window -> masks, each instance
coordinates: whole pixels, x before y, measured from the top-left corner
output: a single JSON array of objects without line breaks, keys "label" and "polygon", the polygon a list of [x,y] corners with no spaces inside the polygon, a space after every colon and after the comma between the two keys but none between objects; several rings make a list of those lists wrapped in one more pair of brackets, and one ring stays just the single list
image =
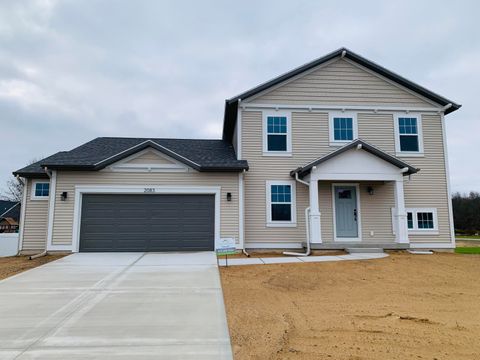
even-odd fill
[{"label": "window", "polygon": [[[407,225],[409,234],[438,234],[437,216],[437,212],[435,208],[406,208],[407,216]],[[395,228],[395,220],[394,213],[396,209],[392,208],[392,220],[393,228]]]},{"label": "window", "polygon": [[396,149],[397,153],[410,155],[415,154],[423,154],[423,146],[421,132],[421,120],[420,116],[416,115],[399,115],[395,117],[396,143]]},{"label": "window", "polygon": [[330,119],[329,123],[330,131],[330,145],[342,145],[349,142],[354,141],[357,137],[357,123],[356,114],[352,113],[341,113],[330,113],[329,117]]},{"label": "window", "polygon": [[32,187],[32,199],[48,199],[49,195],[49,183],[47,182],[33,182]]},{"label": "window", "polygon": [[433,229],[434,227],[433,212],[417,212],[417,225],[418,229]]},{"label": "window", "polygon": [[291,156],[291,133],[290,114],[283,112],[276,112],[274,113],[264,114],[264,144],[263,149],[264,155]]},{"label": "window", "polygon": [[295,184],[290,181],[267,181],[267,226],[296,226],[295,193]]}]

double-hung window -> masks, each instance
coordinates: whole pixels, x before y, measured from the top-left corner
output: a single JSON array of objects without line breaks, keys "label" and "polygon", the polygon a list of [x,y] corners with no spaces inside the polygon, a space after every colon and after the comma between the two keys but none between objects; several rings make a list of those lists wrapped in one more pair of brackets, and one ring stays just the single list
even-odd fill
[{"label": "double-hung window", "polygon": [[[407,218],[407,225],[409,234],[414,234],[418,235],[423,234],[434,234],[438,233],[437,214],[436,208],[406,208]],[[392,214],[394,214],[395,209],[392,209]],[[392,221],[395,219],[392,217]]]},{"label": "double-hung window", "polygon": [[39,200],[44,199],[48,199],[49,195],[49,182],[44,182],[36,181],[38,182],[33,182],[32,187],[32,196],[31,194],[32,199]]},{"label": "double-hung window", "polygon": [[423,153],[423,143],[421,127],[421,117],[418,115],[413,115],[409,114],[407,115],[397,115],[395,118],[396,142],[396,152],[400,155],[418,155]]},{"label": "double-hung window", "polygon": [[338,113],[329,113],[330,145],[342,145],[351,142],[357,138],[357,119],[355,113],[340,112]]},{"label": "double-hung window", "polygon": [[267,181],[267,226],[296,226],[295,194],[295,184],[290,181]]},{"label": "double-hung window", "polygon": [[285,112],[276,112],[274,113],[264,113],[264,140],[263,151],[264,155],[291,156],[291,133],[290,114]]}]

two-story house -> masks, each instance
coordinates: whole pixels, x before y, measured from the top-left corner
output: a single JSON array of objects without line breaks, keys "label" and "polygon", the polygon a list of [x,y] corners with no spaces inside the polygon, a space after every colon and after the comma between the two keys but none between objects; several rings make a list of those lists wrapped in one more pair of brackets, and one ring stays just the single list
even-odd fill
[{"label": "two-story house", "polygon": [[332,249],[358,247],[447,249],[455,246],[450,193],[444,115],[459,109],[459,105],[416,84],[346,49],[342,48],[230,99],[226,101],[222,140],[197,140],[154,138],[98,138],[69,151],[60,152],[15,172],[25,184],[20,235],[20,250],[25,253],[44,251],[184,251],[213,250],[215,242],[223,238],[236,238],[237,248],[269,248],[292,249],[305,247],[308,242],[312,248]]}]

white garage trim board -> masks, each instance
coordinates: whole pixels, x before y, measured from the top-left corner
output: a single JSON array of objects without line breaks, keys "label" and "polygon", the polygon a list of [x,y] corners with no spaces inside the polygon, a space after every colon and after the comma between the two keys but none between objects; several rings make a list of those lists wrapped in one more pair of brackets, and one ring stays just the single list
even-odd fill
[{"label": "white garage trim board", "polygon": [[136,185],[128,186],[86,185],[78,186],[75,186],[75,196],[74,213],[72,237],[72,246],[66,246],[64,250],[70,250],[73,252],[79,252],[80,229],[82,200],[82,194],[150,194],[154,195],[163,194],[211,194],[215,195],[215,220],[214,230],[215,244],[220,240],[220,202],[221,186],[158,186],[144,185],[140,186]]}]

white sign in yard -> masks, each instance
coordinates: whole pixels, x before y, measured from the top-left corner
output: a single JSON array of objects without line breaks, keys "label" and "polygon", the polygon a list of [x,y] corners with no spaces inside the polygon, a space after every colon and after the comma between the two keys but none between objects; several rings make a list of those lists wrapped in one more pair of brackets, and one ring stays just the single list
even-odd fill
[{"label": "white sign in yard", "polygon": [[216,245],[216,251],[218,255],[226,255],[235,254],[236,252],[236,245],[235,238],[221,238]]}]

